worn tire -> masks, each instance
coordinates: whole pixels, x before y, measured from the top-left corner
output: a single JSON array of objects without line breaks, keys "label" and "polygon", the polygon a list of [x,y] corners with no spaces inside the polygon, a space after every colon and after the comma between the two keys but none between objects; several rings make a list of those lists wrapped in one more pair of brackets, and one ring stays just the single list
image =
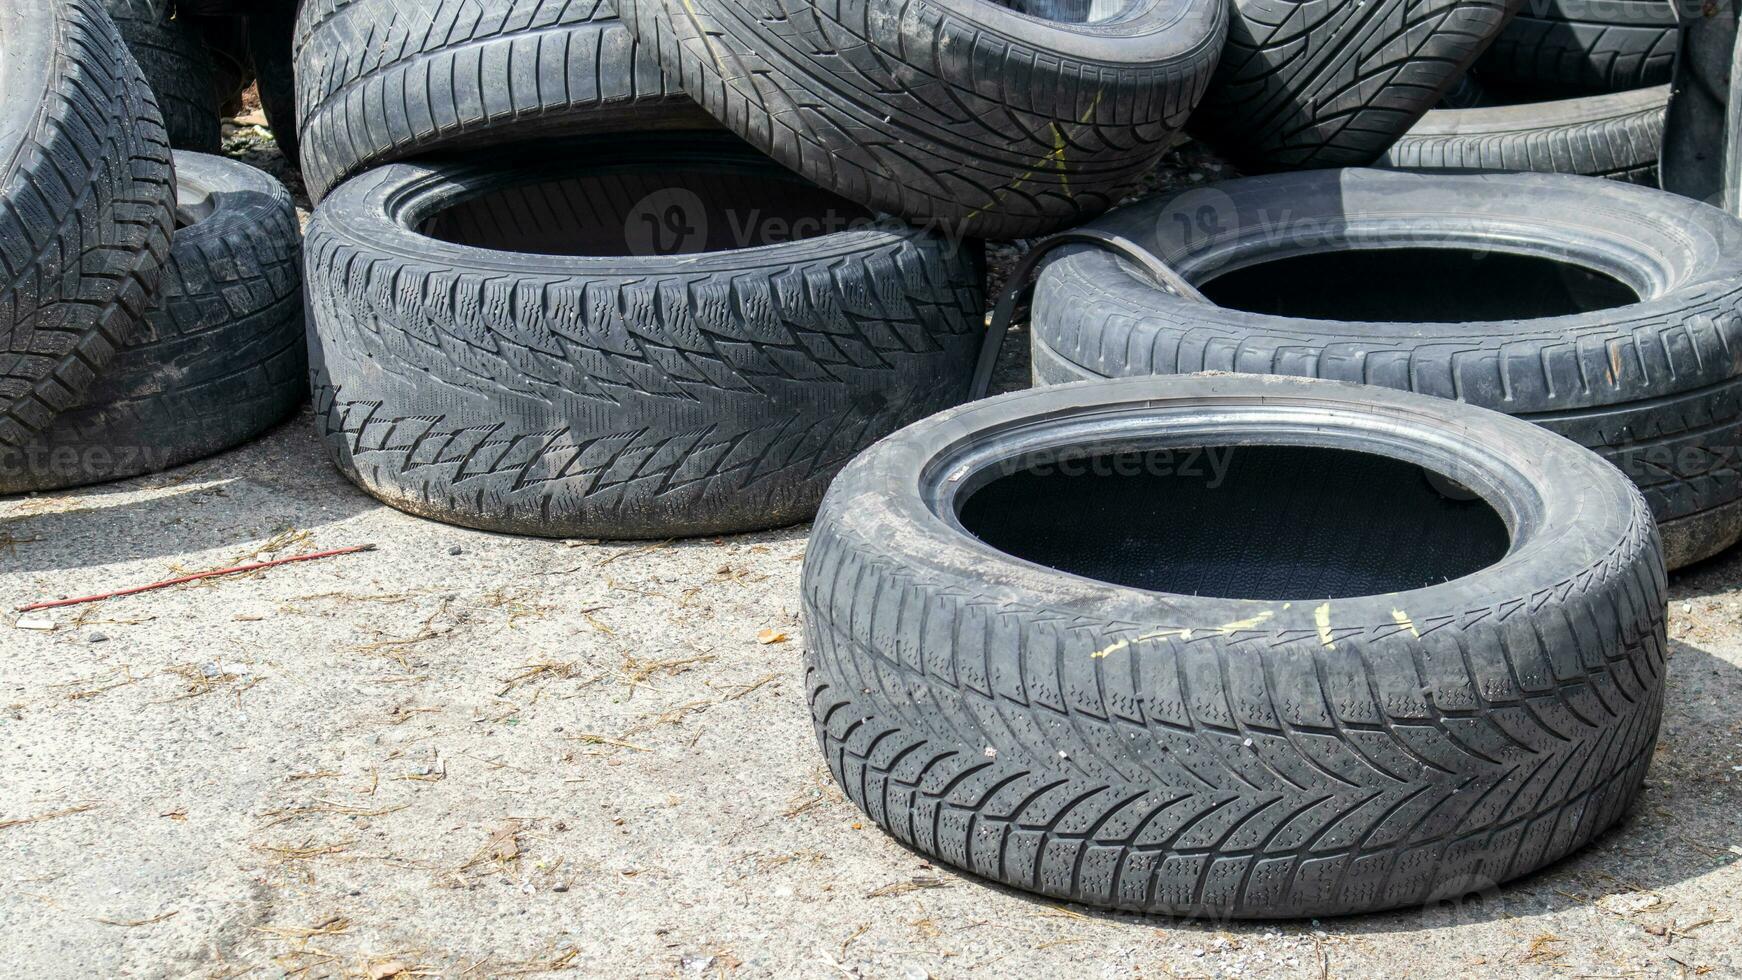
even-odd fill
[{"label": "worn tire", "polygon": [[1669,86],[1539,103],[1432,110],[1380,158],[1379,166],[1395,169],[1462,171],[1522,171],[1608,177],[1642,184],[1655,185]]},{"label": "worn tire", "polygon": [[291,198],[281,184],[255,168],[220,157],[182,151],[175,154],[180,222],[143,333],[121,349],[77,406],[58,415],[46,430],[22,447],[0,447],[0,493],[47,490],[123,479],[180,465],[244,443],[285,418],[308,394],[301,291],[300,232]]},{"label": "worn tire", "polygon": [[[1552,259],[1607,274],[1646,298],[1626,305],[1538,318],[1436,323],[1354,321],[1329,315],[1277,315],[1189,302],[1159,290],[1106,253],[1078,252],[1051,262],[1038,281],[1032,325],[1034,374],[1044,382],[1222,369],[1351,380],[1453,398],[1527,418],[1599,452],[1639,484],[1661,525],[1672,569],[1718,552],[1742,538],[1742,358],[1742,222],[1706,205],[1627,183],[1548,174],[1465,175],[1358,170],[1244,179],[1145,203],[1105,217],[1093,225],[1136,239],[1201,288],[1218,276],[1289,255],[1327,255],[1352,243],[1347,228],[1362,228],[1359,244],[1389,241],[1415,247],[1472,248]],[[1332,301],[1351,284],[1325,277],[1316,296]],[[1384,277],[1378,272],[1365,289],[1345,295],[1364,300]],[[1192,234],[1181,234],[1181,214],[1192,220]]]},{"label": "worn tire", "polygon": [[76,401],[119,345],[136,332],[168,248],[173,222],[173,183],[169,148],[151,93],[110,19],[96,0],[0,5],[0,446],[18,446]]},{"label": "worn tire", "polygon": [[[809,518],[835,470],[877,437],[965,398],[984,308],[981,249],[871,217],[785,171],[725,134],[603,139],[542,151],[536,161],[386,165],[345,182],[318,207],[308,227],[311,357],[318,424],[337,466],[367,491],[402,510],[467,526],[526,534],[630,538],[731,532],[785,525]],[[761,213],[816,219],[836,210],[863,223],[803,240],[769,244],[761,233],[733,238]],[[676,213],[699,238],[632,239],[648,220]],[[591,210],[587,219],[563,216],[569,204]],[[622,229],[615,237],[588,237],[587,230]]]},{"label": "worn tire", "polygon": [[[839,785],[875,822],[920,852],[992,880],[1070,901],[1147,912],[1245,918],[1322,916],[1457,900],[1548,864],[1585,844],[1623,815],[1642,787],[1661,716],[1666,647],[1663,569],[1649,513],[1636,490],[1589,451],[1493,412],[1403,393],[1292,379],[1227,376],[1100,382],[1021,392],[967,405],[908,428],[867,451],[837,478],[814,524],[802,573],[808,697],[823,752]],[[1064,461],[1071,446],[1235,446],[1233,457],[1275,445],[1352,449],[1446,472],[1511,514],[1512,548],[1493,564],[1453,580],[1392,593],[1289,601],[1180,594],[1054,570],[1000,550],[963,529],[974,498],[1016,459]],[[1197,534],[1159,506],[1123,520],[1136,561],[1239,562],[1206,537],[1243,530],[1232,522]],[[1287,513],[1252,512],[1267,539],[1310,547],[1313,516],[1338,507],[1324,485],[1293,471],[1267,474]],[[1411,542],[1392,539],[1364,550],[1345,539],[1310,564],[1385,562]],[[1087,477],[1010,514],[1068,513]],[[1173,551],[1174,533],[1206,548]]]},{"label": "worn tire", "polygon": [[1187,0],[1134,0],[1112,20],[1086,24],[1044,19],[983,0],[919,0],[893,5],[874,0],[618,0],[624,20],[670,75],[720,122],[786,166],[862,205],[964,235],[988,238],[1024,237],[1069,225],[1113,205],[1151,171],[1204,91],[1225,34],[1225,5]]},{"label": "worn tire", "polygon": [[305,184],[315,202],[348,176],[375,165],[438,151],[541,136],[663,129],[712,129],[714,123],[643,55],[607,0],[504,0],[487,8],[460,0],[308,0],[296,22],[295,41]]},{"label": "worn tire", "polygon": [[171,147],[214,153],[220,149],[221,134],[219,86],[216,67],[198,27],[185,18],[173,17],[171,0],[104,0],[104,5],[155,95]]},{"label": "worn tire", "polygon": [[1441,99],[1505,23],[1519,0],[1234,0],[1227,46],[1205,98],[1190,120],[1189,131],[1246,171],[1257,172],[1370,164]]},{"label": "worn tire", "polygon": [[1489,80],[1561,93],[1618,92],[1670,83],[1679,37],[1674,5],[1670,0],[1529,0],[1476,63],[1478,72]]}]

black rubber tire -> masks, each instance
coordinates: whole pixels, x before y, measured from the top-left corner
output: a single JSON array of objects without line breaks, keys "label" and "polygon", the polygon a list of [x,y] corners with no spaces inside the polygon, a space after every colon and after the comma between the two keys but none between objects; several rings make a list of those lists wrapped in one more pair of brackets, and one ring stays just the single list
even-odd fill
[{"label": "black rubber tire", "polygon": [[51,4],[0,4],[0,446],[18,446],[76,401],[118,346],[136,332],[168,249],[173,222],[173,180],[169,147],[148,87],[98,0],[62,0]]},{"label": "black rubber tire", "polygon": [[[982,249],[891,222],[872,222],[797,241],[732,248],[736,226],[775,206],[807,218],[864,213],[796,177],[724,133],[602,138],[542,151],[536,161],[387,165],[346,181],[318,207],[308,227],[311,358],[318,423],[338,468],[368,492],[405,511],[471,527],[535,535],[637,538],[723,533],[787,525],[809,518],[837,468],[878,437],[965,398],[984,317]],[[678,255],[624,254],[624,242],[650,215],[669,217],[676,208],[705,250]],[[545,254],[478,248],[538,242]],[[625,230],[613,239],[574,235],[588,228]],[[597,183],[528,186],[543,179],[583,178]],[[577,201],[593,212],[584,220],[566,209]]]},{"label": "black rubber tire", "polygon": [[157,102],[171,147],[214,153],[220,149],[221,133],[216,67],[196,26],[187,20],[173,17],[171,0],[104,0],[104,5],[149,84]]},{"label": "black rubber tire", "polygon": [[[1742,538],[1742,361],[1733,353],[1742,349],[1742,222],[1704,204],[1621,182],[1548,174],[1467,175],[1355,170],[1243,179],[1126,208],[1091,225],[1135,239],[1200,288],[1220,274],[1289,254],[1322,254],[1352,244],[1347,227],[1364,228],[1360,242],[1388,241],[1414,247],[1474,248],[1560,260],[1610,275],[1647,299],[1614,308],[1542,318],[1445,323],[1365,322],[1272,315],[1185,301],[1159,290],[1106,253],[1078,252],[1052,261],[1038,279],[1032,323],[1033,372],[1041,382],[1217,370],[1313,376],[1401,388],[1464,401],[1524,417],[1601,453],[1641,486],[1661,526],[1671,569],[1714,554]],[[1325,279],[1322,297],[1350,285]],[[1182,215],[1192,223],[1192,234],[1181,234]]]},{"label": "black rubber tire", "polygon": [[1453,171],[1522,171],[1607,177],[1654,186],[1670,86],[1537,103],[1433,110],[1386,152],[1377,165],[1388,168]]},{"label": "black rubber tire", "polygon": [[1228,44],[1204,100],[1191,119],[1188,130],[1246,172],[1370,165],[1450,90],[1499,31],[1521,0],[1233,0]]},{"label": "black rubber tire", "polygon": [[23,447],[0,447],[0,493],[48,490],[123,479],[180,465],[244,443],[286,418],[308,394],[301,288],[300,231],[290,195],[275,179],[252,167],[220,157],[182,151],[174,154],[180,222],[143,333],[118,352],[77,406],[58,415],[46,430]]},{"label": "black rubber tire", "polygon": [[1132,0],[1113,20],[1085,24],[1043,19],[1010,9],[1015,0],[913,0],[892,13],[878,0],[618,0],[624,20],[679,84],[721,123],[798,173],[860,204],[962,235],[998,239],[1032,235],[1070,225],[1113,205],[1152,171],[1203,92],[1226,33],[1225,5],[1193,0]]},{"label": "black rubber tire", "polygon": [[1529,0],[1477,62],[1477,72],[1493,81],[1567,94],[1623,91],[1668,84],[1674,67],[1679,36],[1673,3],[1668,0]]},{"label": "black rubber tire", "polygon": [[297,92],[292,42],[298,7],[295,0],[260,0],[259,7],[249,13],[246,22],[249,49],[255,74],[256,91],[269,128],[284,158],[294,167],[300,166],[300,143]]},{"label": "black rubber tire", "polygon": [[[1618,820],[1640,792],[1661,718],[1666,648],[1664,574],[1649,514],[1637,491],[1590,452],[1493,412],[1397,392],[1302,380],[1228,375],[1075,385],[1008,394],[938,415],[877,444],[841,473],[811,531],[802,577],[809,702],[825,757],[846,795],[895,837],[925,854],[994,881],[1079,903],[1158,913],[1253,918],[1322,916],[1457,900],[1561,859]],[[1513,547],[1497,563],[1451,581],[1395,593],[1285,602],[1167,593],[1056,571],[1001,551],[966,531],[955,509],[1014,461],[1075,446],[1237,447],[1281,445],[1354,449],[1448,473],[1511,515]],[[1309,548],[1312,516],[1340,505],[1296,472],[1272,473],[1277,498],[1295,509],[1252,514],[1276,540]],[[1316,567],[1381,560],[1407,542],[1340,542],[1308,559]],[[1166,539],[1188,518],[1160,506],[1119,523],[1140,546]],[[1229,552],[1163,553],[1212,566],[1238,559]],[[1081,479],[1035,507],[1068,510]]]},{"label": "black rubber tire", "polygon": [[650,57],[643,55],[607,0],[553,5],[543,0],[506,0],[487,6],[443,0],[311,0],[304,4],[295,30],[305,184],[316,203],[342,180],[369,167],[434,152],[543,136],[673,129],[713,129],[711,118],[665,79]]}]

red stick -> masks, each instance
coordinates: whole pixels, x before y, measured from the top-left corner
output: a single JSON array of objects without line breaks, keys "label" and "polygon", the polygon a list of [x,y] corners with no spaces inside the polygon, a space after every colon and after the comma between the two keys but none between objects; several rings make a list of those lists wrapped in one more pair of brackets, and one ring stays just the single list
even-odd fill
[{"label": "red stick", "polygon": [[196,573],[140,586],[82,597],[40,602],[17,607],[18,613],[75,605],[131,595],[213,577],[259,570],[286,564],[373,550],[374,544],[365,544],[218,569]]}]

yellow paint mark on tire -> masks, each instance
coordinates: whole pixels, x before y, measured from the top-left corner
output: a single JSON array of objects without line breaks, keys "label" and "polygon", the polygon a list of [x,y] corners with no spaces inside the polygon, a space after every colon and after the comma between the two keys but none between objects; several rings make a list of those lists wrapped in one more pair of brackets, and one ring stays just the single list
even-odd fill
[{"label": "yellow paint mark on tire", "polygon": [[1403,611],[1395,608],[1392,612],[1392,617],[1397,624],[1407,630],[1414,636],[1419,638],[1420,634],[1410,617]]},{"label": "yellow paint mark on tire", "polygon": [[1334,649],[1330,623],[1330,603],[1328,602],[1316,608],[1314,612],[1314,617],[1321,645],[1327,649]]}]

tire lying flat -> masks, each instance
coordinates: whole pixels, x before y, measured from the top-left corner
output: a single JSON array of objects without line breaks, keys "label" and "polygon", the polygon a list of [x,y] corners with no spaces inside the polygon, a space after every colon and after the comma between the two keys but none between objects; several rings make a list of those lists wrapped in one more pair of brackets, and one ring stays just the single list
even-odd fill
[{"label": "tire lying flat", "polygon": [[[537,160],[383,166],[344,183],[319,206],[308,227],[311,354],[317,417],[336,465],[369,493],[412,513],[473,527],[528,534],[629,538],[729,532],[785,525],[809,518],[837,469],[872,440],[965,397],[984,316],[981,249],[882,221],[808,184],[723,133],[604,139],[540,150]],[[816,219],[845,228],[796,241],[775,241]]]},{"label": "tire lying flat", "polygon": [[20,446],[60,412],[72,406],[116,350],[138,327],[168,248],[173,224],[173,183],[169,146],[147,85],[98,0],[67,0],[51,4],[0,4],[0,338],[0,446]]},{"label": "tire lying flat", "polygon": [[221,139],[220,102],[216,65],[197,27],[187,18],[172,18],[171,0],[105,0],[104,5],[155,95],[171,147],[211,153],[219,152]]},{"label": "tire lying flat", "polygon": [[[1546,174],[1468,175],[1354,170],[1250,178],[1130,207],[1093,223],[1141,242],[1222,305],[1193,304],[1161,291],[1106,254],[1080,251],[1052,262],[1038,280],[1032,323],[1035,377],[1046,382],[1220,369],[1350,380],[1454,398],[1534,420],[1603,454],[1642,486],[1662,529],[1672,569],[1718,552],[1742,537],[1742,363],[1731,353],[1742,348],[1742,223],[1706,205],[1620,182]],[[1326,264],[1360,246],[1389,250],[1365,252],[1359,281],[1344,277],[1348,266],[1320,270],[1313,289],[1282,290],[1285,256]],[[1551,288],[1626,296],[1585,312],[1547,308],[1547,316],[1498,315],[1511,304],[1548,303]],[[1436,286],[1420,278],[1424,253],[1391,252],[1399,246],[1465,263]],[[1338,314],[1394,294],[1405,300],[1407,317]],[[1453,303],[1476,304],[1474,318],[1424,315],[1441,288]],[[1513,292],[1502,289],[1498,271],[1532,263]],[[1216,279],[1241,284],[1245,296],[1220,296]],[[1487,250],[1488,273],[1471,254],[1460,249]]]},{"label": "tire lying flat", "polygon": [[1294,0],[1233,0],[1228,44],[1205,98],[1190,122],[1189,131],[1247,172],[1370,165],[1450,90],[1505,23],[1520,0],[1331,0],[1323,3]]},{"label": "tire lying flat", "polygon": [[1619,92],[1670,83],[1679,36],[1673,3],[1664,0],[1534,0],[1524,6],[1477,61],[1477,72],[1491,80],[1563,93]]},{"label": "tire lying flat", "polygon": [[901,5],[897,16],[878,0],[761,0],[618,0],[626,24],[688,93],[720,122],[775,159],[817,183],[874,210],[982,238],[1016,238],[1065,227],[1114,204],[1151,171],[1202,94],[1226,33],[1224,4],[1174,0],[1128,0],[1107,4],[1040,2],[1036,0],[939,0]]},{"label": "tire lying flat", "polygon": [[438,151],[539,136],[661,129],[700,129],[713,125],[698,107],[669,84],[624,28],[607,0],[553,5],[543,0],[505,0],[487,5],[422,0],[308,0],[296,20],[294,44],[305,183],[316,203],[342,180],[369,167]]},{"label": "tire lying flat", "polygon": [[301,292],[300,232],[291,198],[281,184],[259,170],[224,158],[183,151],[175,153],[180,223],[142,334],[125,345],[98,377],[80,404],[58,415],[46,430],[22,447],[0,447],[0,493],[46,490],[122,479],[179,465],[239,445],[284,419],[308,394]]},{"label": "tire lying flat", "polygon": [[1522,171],[1608,177],[1646,185],[1655,185],[1669,85],[1652,88],[1537,103],[1433,110],[1387,150],[1377,165],[1385,168],[1463,171]]},{"label": "tire lying flat", "polygon": [[[995,881],[1075,902],[1152,912],[1253,918],[1321,916],[1457,899],[1556,861],[1616,822],[1640,791],[1661,716],[1665,650],[1664,575],[1650,513],[1634,487],[1590,451],[1494,412],[1399,392],[1288,378],[1225,375],[1076,384],[1004,395],[939,414],[878,443],[846,468],[829,492],[813,529],[802,573],[809,701],[823,752],[845,793],[887,831],[921,852]],[[1450,582],[1420,574],[1437,547],[1403,551],[1483,519],[1493,551]],[[1342,588],[1292,595],[1264,561],[1243,569],[1231,538]],[[1158,466],[1166,449],[1232,447],[1222,481],[1212,488],[1180,452]],[[1052,539],[1050,554],[1010,553],[991,538],[1029,546],[1061,521],[1090,541]],[[1438,498],[1422,467],[1453,478],[1487,503]],[[1203,526],[1185,501],[1214,509],[1218,496],[1250,503],[1241,520],[1225,509]],[[1070,460],[1141,459],[1136,469],[1065,471]],[[1129,583],[1151,571],[1172,581]],[[1411,526],[1420,537],[1385,536]]]}]

